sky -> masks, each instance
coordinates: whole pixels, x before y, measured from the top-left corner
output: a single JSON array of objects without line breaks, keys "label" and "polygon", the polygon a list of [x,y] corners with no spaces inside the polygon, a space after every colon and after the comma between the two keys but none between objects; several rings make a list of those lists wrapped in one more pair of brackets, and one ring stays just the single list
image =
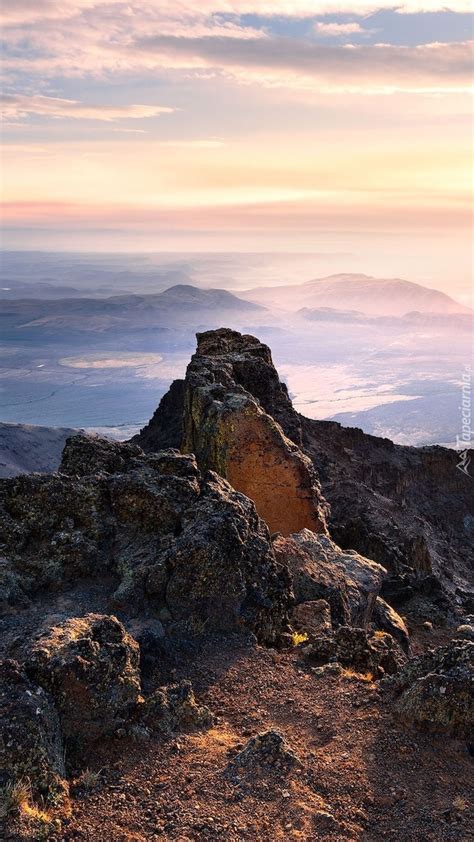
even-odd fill
[{"label": "sky", "polygon": [[2,15],[2,187],[5,248],[36,249],[311,252],[348,255],[340,271],[360,270],[409,277],[466,297],[472,268],[471,236],[472,142],[472,20],[470,0],[407,0],[403,2],[324,0],[73,0],[4,0]]}]

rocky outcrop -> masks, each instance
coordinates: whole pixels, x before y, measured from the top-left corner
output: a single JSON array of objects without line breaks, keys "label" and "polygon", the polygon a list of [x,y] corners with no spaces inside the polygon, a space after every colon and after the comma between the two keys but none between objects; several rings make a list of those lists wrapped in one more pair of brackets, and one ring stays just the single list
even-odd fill
[{"label": "rocky outcrop", "polygon": [[30,681],[16,661],[7,660],[0,663],[0,787],[20,781],[29,781],[34,795],[54,801],[68,792],[65,782],[66,774],[64,764],[64,747],[58,714],[50,697],[43,688]]},{"label": "rocky outcrop", "polygon": [[[396,445],[389,440],[365,434],[359,429],[346,428],[335,422],[302,419],[303,447],[318,469],[323,493],[330,506],[329,528],[332,537],[342,548],[352,548],[381,564],[389,570],[391,577],[384,588],[383,596],[396,608],[421,595],[436,606],[444,616],[458,607],[470,611],[474,597],[472,589],[472,565],[474,541],[474,496],[472,492],[472,479],[457,469],[458,456],[454,450],[436,446],[415,448]],[[438,590],[433,588],[433,579],[438,583]]]},{"label": "rocky outcrop", "polygon": [[297,604],[320,599],[326,600],[330,604],[333,624],[367,627],[381,587],[385,571],[381,566],[353,551],[343,551],[326,536],[316,534],[308,530],[304,530],[287,538],[277,538],[273,543],[278,560],[289,566],[295,598]]},{"label": "rocky outcrop", "polygon": [[198,347],[187,369],[183,392],[183,410],[180,422],[177,407],[181,389],[178,383],[173,384],[169,397],[163,400],[149,425],[135,440],[149,449],[159,446],[166,439],[165,430],[170,420],[168,440],[177,441],[181,423],[183,430],[181,451],[195,454],[201,470],[213,470],[229,481],[232,486],[253,500],[259,513],[271,530],[288,534],[306,527],[318,532],[325,532],[326,506],[321,496],[316,472],[310,461],[295,443],[301,439],[300,423],[292,408],[286,387],[280,381],[272,362],[270,350],[255,338],[225,329],[198,334]]},{"label": "rocky outcrop", "polygon": [[213,722],[213,715],[207,706],[197,704],[191,682],[183,681],[178,684],[167,686],[158,690],[145,700],[139,718],[152,730],[170,733],[176,730],[192,730],[209,728]]},{"label": "rocky outcrop", "polygon": [[394,713],[401,720],[407,724],[429,731],[460,738],[472,743],[474,736],[474,643],[466,640],[454,640],[452,643],[411,660],[387,683],[395,694]]},{"label": "rocky outcrop", "polygon": [[3,481],[0,490],[0,521],[7,567],[2,573],[7,610],[16,599],[23,599],[43,587],[57,588],[87,576],[111,575],[116,582],[109,605],[130,615],[146,608],[157,613],[166,607],[170,623],[181,630],[203,628],[209,631],[252,631],[265,643],[275,640],[285,625],[291,595],[288,575],[284,568],[277,565],[267,529],[251,501],[215,474],[201,474],[193,457],[170,450],[146,456],[137,445],[116,443],[78,435],[67,442],[61,466],[61,473],[42,477],[36,475]]},{"label": "rocky outcrop", "polygon": [[139,648],[136,642],[125,630],[122,624],[113,616],[89,615],[83,618],[74,618],[52,629],[33,643],[26,666],[29,676],[47,691],[54,700],[60,715],[61,727],[64,737],[70,741],[90,743],[105,735],[111,735],[123,726],[137,703],[140,693],[139,658]]},{"label": "rocky outcrop", "polygon": [[[175,382],[145,430],[135,439],[150,451],[170,442],[196,454],[200,466],[213,468],[256,502],[257,509],[273,531],[287,535],[305,528],[324,533],[326,518],[331,536],[343,549],[352,549],[384,566],[390,573],[381,595],[396,608],[414,598],[419,603],[418,612],[436,610],[445,617],[463,609],[470,611],[474,599],[469,583],[472,578],[472,549],[474,537],[474,509],[472,503],[472,479],[456,469],[457,453],[442,447],[410,448],[333,423],[302,418],[293,410],[286,387],[280,382],[268,348],[256,339],[225,328],[198,335],[198,348],[189,365],[185,380]],[[320,481],[312,471],[304,456],[309,456]],[[432,589],[433,580],[439,584],[439,590]]]},{"label": "rocky outcrop", "polygon": [[291,750],[283,736],[278,731],[268,730],[249,739],[245,746],[233,759],[228,765],[227,770],[232,777],[237,778],[243,775],[252,775],[268,772],[273,772],[281,775],[287,773],[292,769],[302,767],[302,763],[296,754]]},{"label": "rocky outcrop", "polygon": [[342,667],[349,667],[359,672],[370,672],[374,678],[379,678],[396,673],[406,661],[406,657],[402,650],[392,636],[382,632],[368,633],[364,629],[347,626],[340,626],[333,635],[310,636],[308,644],[304,648],[305,657],[315,664],[339,663]]},{"label": "rocky outcrop", "polygon": [[184,420],[183,416],[184,406],[184,394],[185,380],[177,380],[173,381],[168,391],[162,398],[155,412],[149,422],[131,441],[138,444],[146,452],[156,452],[160,450],[171,448],[180,448],[184,432]]}]

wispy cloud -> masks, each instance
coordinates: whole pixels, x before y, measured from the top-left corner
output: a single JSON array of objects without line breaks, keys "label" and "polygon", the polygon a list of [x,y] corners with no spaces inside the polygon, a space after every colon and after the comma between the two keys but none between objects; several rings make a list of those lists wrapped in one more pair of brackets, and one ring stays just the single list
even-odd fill
[{"label": "wispy cloud", "polygon": [[133,1],[126,3],[121,0],[76,0],[63,0],[59,3],[55,0],[17,0],[3,4],[2,19],[6,22],[20,24],[31,22],[49,20],[62,20],[85,14],[98,9],[102,11],[109,7],[117,14],[126,15],[131,19],[138,13],[143,14],[154,13],[163,16],[173,16],[177,19],[187,16],[204,16],[216,14],[229,14],[240,15],[255,14],[265,16],[312,17],[328,14],[344,13],[361,16],[381,9],[393,9],[400,13],[428,12],[450,10],[456,12],[469,12],[473,10],[470,0],[391,0],[360,0],[356,3],[345,0],[160,0],[159,4],[154,0],[144,0],[140,3]]},{"label": "wispy cloud", "polygon": [[33,96],[17,94],[10,95],[5,94],[0,96],[0,105],[3,116],[7,119],[16,119],[32,115],[45,116],[55,118],[68,118],[94,120],[112,122],[122,118],[133,119],[140,119],[153,117],[166,113],[171,113],[176,109],[161,106],[134,104],[129,105],[87,104],[76,100],[38,95]]},{"label": "wispy cloud", "polygon": [[156,59],[157,64],[163,64],[168,59],[176,67],[187,68],[212,67],[224,70],[247,82],[256,81],[260,84],[269,84],[305,86],[331,92],[430,92],[458,91],[471,88],[472,46],[471,42],[446,44],[437,43],[413,47],[395,46],[386,44],[326,46],[303,39],[282,37],[248,41],[239,39],[201,38],[179,38],[158,36],[143,38],[128,47],[129,52]]},{"label": "wispy cloud", "polygon": [[323,36],[332,37],[349,36],[355,34],[360,34],[368,32],[360,24],[355,22],[347,23],[332,23],[316,22],[313,28],[316,34]]},{"label": "wispy cloud", "polygon": [[[126,3],[115,0],[65,0],[61,4],[51,0],[17,0],[4,11],[5,65],[7,72],[35,75],[41,79],[134,72],[191,72],[206,69],[230,74],[242,81],[302,87],[307,83],[328,90],[430,90],[439,91],[458,90],[467,84],[472,57],[466,44],[436,44],[411,47],[366,44],[349,51],[348,46],[329,46],[313,39],[273,36],[263,23],[251,25],[240,16],[252,13],[269,20],[274,17],[313,18],[335,12],[351,14],[350,21],[316,21],[314,28],[316,35],[337,37],[345,41],[352,35],[369,33],[355,18],[386,7],[402,13],[446,9],[468,11],[471,3],[464,0],[405,0],[394,4],[392,0],[362,0],[357,4],[334,0],[205,0],[145,0]],[[82,104],[74,103],[68,116],[76,116]]]}]

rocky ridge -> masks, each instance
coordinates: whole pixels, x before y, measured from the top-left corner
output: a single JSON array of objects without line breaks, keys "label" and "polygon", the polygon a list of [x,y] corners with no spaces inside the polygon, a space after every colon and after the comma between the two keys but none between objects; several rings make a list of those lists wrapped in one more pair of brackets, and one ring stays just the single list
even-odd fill
[{"label": "rocky ridge", "polygon": [[[229,758],[218,754],[213,790],[221,792],[226,816],[234,799],[254,799],[256,813],[284,784],[284,800],[298,789],[313,818],[292,821],[267,827],[262,813],[260,832],[228,825],[214,834],[206,826],[169,822],[154,834],[137,838],[250,839],[288,838],[288,831],[300,828],[301,838],[378,839],[380,821],[366,834],[369,817],[349,801],[351,819],[337,817],[320,787],[314,756],[300,736],[314,743],[314,724],[283,715],[274,692],[280,670],[302,706],[324,698],[328,715],[349,692],[354,707],[369,706],[371,716],[466,742],[471,739],[472,619],[466,612],[466,494],[460,478],[448,476],[448,459],[439,448],[421,453],[335,427],[335,443],[316,438],[316,426],[297,415],[273,365],[270,350],[255,338],[224,329],[201,334],[184,381],[174,383],[147,427],[129,444],[80,435],[67,440],[58,473],[4,479],[0,484],[0,622],[1,688],[0,813],[13,822],[12,838],[88,839],[99,831],[97,826],[64,825],[65,803],[87,777],[89,763],[118,756],[126,764],[122,745],[160,765],[177,733],[195,734],[187,769],[198,746],[228,745]],[[420,639],[408,632],[430,614],[445,646],[412,659]],[[446,557],[453,511],[464,526]],[[464,820],[457,807],[454,833],[426,838],[462,838]],[[33,810],[32,798],[59,818],[49,823]],[[258,694],[271,708],[264,718],[252,714]],[[445,475],[444,492],[432,493],[436,474]],[[417,487],[418,497],[401,504],[398,495]],[[424,838],[416,821],[405,838]],[[23,810],[18,795],[27,780],[29,789]],[[432,468],[424,487],[419,462]],[[409,607],[407,624],[393,606]],[[229,701],[226,672],[235,684]],[[127,839],[109,828],[109,838]],[[186,736],[177,738],[180,754]]]},{"label": "rocky ridge", "polygon": [[[418,448],[396,445],[391,441],[368,435],[355,428],[346,428],[337,423],[305,419],[293,409],[285,384],[281,383],[272,362],[270,349],[256,338],[223,329],[198,336],[198,348],[188,368],[185,381],[175,381],[148,425],[134,440],[150,452],[165,441],[196,453],[198,459],[220,461],[220,470],[230,470],[236,487],[249,482],[239,464],[252,461],[245,453],[234,458],[238,466],[233,468],[232,435],[224,435],[228,464],[223,465],[220,453],[206,453],[206,442],[214,441],[216,408],[220,421],[223,394],[231,406],[257,402],[266,414],[277,421],[284,434],[312,464],[312,484],[316,491],[320,520],[324,519],[332,537],[341,548],[355,550],[385,567],[390,572],[383,585],[383,596],[395,607],[417,608],[425,619],[440,619],[451,613],[473,610],[474,509],[471,479],[456,468],[458,457],[454,451],[436,446]],[[209,425],[201,447],[193,424],[193,410]],[[215,383],[220,394],[201,407],[201,397]],[[248,446],[244,428],[241,440],[244,449]],[[284,486],[275,481],[273,491],[281,487],[285,498]],[[249,494],[255,501],[255,487],[249,487]],[[307,526],[317,532],[311,524],[301,524],[295,532]],[[289,535],[289,530],[276,526],[276,530]]]}]

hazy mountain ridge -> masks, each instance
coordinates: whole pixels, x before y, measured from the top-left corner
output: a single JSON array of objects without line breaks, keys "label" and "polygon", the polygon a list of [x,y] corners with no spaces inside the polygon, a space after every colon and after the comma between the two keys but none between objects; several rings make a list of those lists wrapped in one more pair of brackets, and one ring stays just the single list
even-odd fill
[{"label": "hazy mountain ridge", "polygon": [[472,313],[470,309],[459,303],[444,293],[403,279],[382,279],[365,275],[345,273],[312,280],[299,284],[251,289],[242,293],[250,300],[269,306],[296,311],[304,307],[309,308],[328,307],[345,310],[355,310],[367,314],[401,316],[414,311],[420,311],[432,313]]},{"label": "hazy mountain ridge", "polygon": [[17,299],[4,304],[0,312],[3,324],[17,330],[68,328],[87,332],[102,331],[122,326],[126,328],[144,328],[157,325],[168,326],[171,317],[175,323],[188,323],[197,316],[205,317],[210,315],[212,319],[265,312],[263,306],[240,298],[227,290],[215,289],[203,289],[189,285],[179,284],[157,293],[144,295],[130,294],[97,299],[85,297],[43,301],[38,299]]}]

